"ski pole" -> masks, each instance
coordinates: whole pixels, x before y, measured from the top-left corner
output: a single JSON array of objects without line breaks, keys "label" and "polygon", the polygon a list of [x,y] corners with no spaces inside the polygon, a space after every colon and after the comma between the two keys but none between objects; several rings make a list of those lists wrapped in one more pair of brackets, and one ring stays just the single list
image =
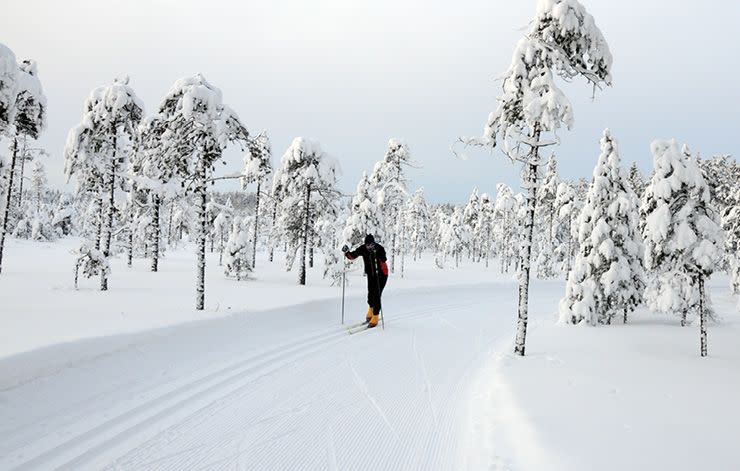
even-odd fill
[{"label": "ski pole", "polygon": [[341,316],[341,322],[343,326],[344,324],[345,310],[345,288],[346,270],[346,266],[343,271],[342,282],[342,295]]},{"label": "ski pole", "polygon": [[381,320],[381,326],[384,331],[384,318],[382,305],[381,298],[381,293],[379,284],[378,261],[377,256],[373,252],[374,258],[373,268],[375,274],[377,293],[378,299],[379,313]]}]

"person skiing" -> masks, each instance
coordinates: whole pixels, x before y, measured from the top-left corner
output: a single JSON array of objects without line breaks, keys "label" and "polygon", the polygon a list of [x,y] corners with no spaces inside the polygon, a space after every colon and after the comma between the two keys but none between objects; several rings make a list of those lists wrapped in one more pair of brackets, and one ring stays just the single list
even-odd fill
[{"label": "person skiing", "polygon": [[367,301],[369,306],[366,318],[366,322],[369,328],[377,327],[381,308],[381,296],[388,279],[388,270],[386,253],[384,247],[376,242],[372,234],[368,234],[365,238],[364,243],[351,252],[346,244],[342,249],[347,259],[352,260],[362,257],[364,264],[364,270],[367,278],[368,288],[368,296]]}]

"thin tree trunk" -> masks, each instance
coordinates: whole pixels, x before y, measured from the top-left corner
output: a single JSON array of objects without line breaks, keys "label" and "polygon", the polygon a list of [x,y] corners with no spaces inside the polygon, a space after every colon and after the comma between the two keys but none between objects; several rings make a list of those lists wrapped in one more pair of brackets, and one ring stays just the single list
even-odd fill
[{"label": "thin tree trunk", "polygon": [[391,265],[390,269],[391,273],[395,273],[395,265],[396,243],[396,234],[394,230],[392,237],[391,250]]},{"label": "thin tree trunk", "polygon": [[[113,157],[110,163],[108,179],[108,205],[105,223],[105,230],[103,240],[103,257],[108,258],[110,254],[115,206],[115,177],[117,153],[117,137],[113,136]],[[101,274],[101,283],[100,287],[101,291],[108,291],[108,277],[106,271],[102,269]]]},{"label": "thin tree trunk", "polygon": [[128,237],[127,260],[127,265],[128,267],[132,267],[133,254],[133,246],[134,242],[133,241],[134,237],[133,226],[133,222],[130,227]]},{"label": "thin tree trunk", "polygon": [[706,320],[705,297],[704,278],[700,276],[698,280],[700,298],[699,299],[700,321],[700,351],[701,357],[706,357],[708,353],[707,337]]},{"label": "thin tree trunk", "polygon": [[6,202],[4,210],[2,229],[0,231],[0,273],[2,273],[2,264],[4,249],[4,242],[8,230],[10,210],[12,199],[13,181],[15,166],[17,160],[18,148],[18,140],[16,136],[13,142],[13,149],[9,171],[9,175],[8,186],[6,196]]},{"label": "thin tree trunk", "polygon": [[527,186],[527,217],[525,223],[525,242],[520,260],[518,314],[517,331],[515,341],[514,353],[521,356],[525,355],[526,336],[528,320],[528,302],[532,248],[534,232],[534,225],[536,205],[538,159],[538,143],[540,136],[540,128],[536,124],[533,136],[534,143],[529,155],[528,172],[526,180]]},{"label": "thin tree trunk", "polygon": [[[275,243],[271,234],[269,245],[269,262],[273,263],[274,259],[274,247]],[[276,223],[277,213],[277,204],[273,199],[273,203],[272,222],[273,230]],[[273,234],[274,236],[274,231]]]},{"label": "thin tree trunk", "polygon": [[167,238],[168,246],[172,245],[173,241],[172,232],[173,228],[172,227],[173,222],[174,204],[174,198],[169,205],[168,226]]},{"label": "thin tree trunk", "polygon": [[311,190],[310,185],[307,185],[306,190],[304,203],[305,207],[304,212],[304,222],[301,252],[301,264],[299,274],[299,285],[306,285],[306,262],[307,252],[310,211],[310,196]]},{"label": "thin tree trunk", "polygon": [[161,236],[160,223],[161,200],[159,195],[153,195],[153,220],[152,222],[154,231],[152,252],[151,271],[156,273],[158,270],[158,265],[160,249],[160,240]]},{"label": "thin tree trunk", "polygon": [[262,183],[258,182],[256,192],[255,215],[255,219],[253,235],[253,240],[252,265],[252,269],[254,269],[256,265],[256,257],[257,243],[259,223],[260,197],[261,184]]},{"label": "thin tree trunk", "polygon": [[206,240],[207,220],[206,207],[207,201],[206,172],[205,164],[201,161],[198,170],[198,182],[196,192],[197,217],[199,226],[197,245],[197,270],[196,293],[196,310],[204,310],[205,286],[206,248]]},{"label": "thin tree trunk", "polygon": [[26,156],[27,146],[27,140],[24,136],[23,144],[23,148],[21,152],[20,167],[19,183],[18,202],[18,207],[20,208],[22,207],[23,195],[24,173]]}]

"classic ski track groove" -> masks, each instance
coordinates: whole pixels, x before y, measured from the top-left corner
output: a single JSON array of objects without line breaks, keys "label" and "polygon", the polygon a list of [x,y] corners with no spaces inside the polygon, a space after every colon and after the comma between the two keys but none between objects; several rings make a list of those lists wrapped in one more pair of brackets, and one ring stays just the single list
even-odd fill
[{"label": "classic ski track groove", "polygon": [[[180,385],[171,390],[137,405],[131,409],[110,418],[71,438],[63,440],[30,457],[24,456],[25,462],[11,466],[15,470],[38,469],[79,469],[87,462],[103,455],[108,449],[124,440],[129,443],[140,434],[153,435],[146,430],[174,415],[187,417],[248,386],[253,381],[289,365],[293,360],[320,351],[321,347],[337,343],[349,337],[344,330],[331,329],[293,342],[289,342],[242,359],[232,364]],[[481,302],[453,303],[409,311],[402,315],[388,319],[389,327],[432,314],[467,308],[487,303]],[[398,434],[376,402],[375,406],[398,440]],[[356,383],[365,384],[351,364]],[[358,385],[369,401],[374,402],[367,390]],[[194,407],[186,408],[190,403],[195,403]]]}]

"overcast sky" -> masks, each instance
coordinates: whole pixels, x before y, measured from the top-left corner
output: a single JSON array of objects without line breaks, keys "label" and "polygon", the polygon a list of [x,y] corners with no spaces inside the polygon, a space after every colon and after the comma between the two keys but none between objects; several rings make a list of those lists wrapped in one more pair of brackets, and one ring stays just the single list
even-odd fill
[{"label": "overcast sky", "polygon": [[[499,152],[471,151],[467,162],[456,159],[448,148],[458,136],[479,135],[501,89],[497,77],[508,67],[513,47],[535,12],[536,0],[326,0],[198,1],[186,0],[7,0],[0,9],[0,39],[20,58],[35,58],[48,99],[50,124],[40,142],[52,153],[47,166],[51,183],[62,185],[62,153],[68,129],[79,122],[84,100],[92,89],[126,74],[151,113],[175,79],[200,72],[223,91],[224,101],[236,110],[251,132],[267,129],[272,139],[275,165],[295,135],[314,138],[343,165],[342,188],[352,192],[361,173],[383,157],[389,137],[404,138],[423,167],[411,172],[414,187],[424,186],[429,200],[463,202],[474,186],[493,194],[497,181],[517,185],[518,172]],[[740,21],[740,3],[735,0],[582,0],[603,32],[614,55],[614,86],[591,99],[591,91],[582,81],[563,86],[575,108],[575,129],[561,134],[562,145],[556,149],[561,174],[570,178],[589,176],[598,155],[600,132],[608,126],[619,141],[623,163],[637,162],[645,172],[652,166],[648,143],[654,138],[676,138],[706,156],[726,152],[737,156],[740,125],[740,42],[736,36]],[[238,169],[240,155],[231,151],[229,169]]]}]

